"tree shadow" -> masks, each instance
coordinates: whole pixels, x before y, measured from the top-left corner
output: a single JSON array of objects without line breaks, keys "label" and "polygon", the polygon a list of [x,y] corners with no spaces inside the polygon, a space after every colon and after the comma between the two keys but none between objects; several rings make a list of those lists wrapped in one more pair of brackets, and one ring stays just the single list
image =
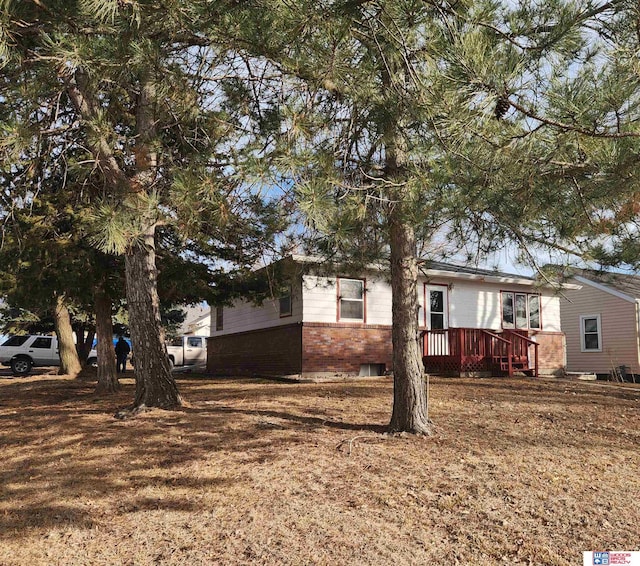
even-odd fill
[{"label": "tree shadow", "polygon": [[[227,406],[216,406],[214,412],[231,415],[236,414],[248,416],[254,416],[277,419],[291,423],[301,425],[308,429],[315,429],[325,427],[338,430],[357,431],[368,431],[376,433],[384,433],[388,429],[384,425],[368,423],[348,423],[327,418],[301,415],[297,415],[289,412],[259,409],[250,410]],[[191,408],[189,411],[197,413],[207,413],[213,410]]]}]

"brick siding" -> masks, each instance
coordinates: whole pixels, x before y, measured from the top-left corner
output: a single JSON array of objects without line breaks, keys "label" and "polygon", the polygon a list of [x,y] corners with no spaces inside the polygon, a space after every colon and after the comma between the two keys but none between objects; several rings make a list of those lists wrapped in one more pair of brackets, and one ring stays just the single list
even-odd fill
[{"label": "brick siding", "polygon": [[391,327],[382,325],[313,323],[304,323],[302,330],[303,353],[302,358],[302,369],[304,373],[328,372],[359,374],[361,364],[384,364],[386,371],[392,370],[392,346]]},{"label": "brick siding", "polygon": [[553,374],[558,375],[564,372],[566,361],[566,354],[565,337],[564,333],[558,332],[542,332],[532,332],[531,334],[539,344],[539,370],[541,374]]},{"label": "brick siding", "polygon": [[207,345],[207,371],[216,375],[282,375],[299,374],[301,370],[301,324],[296,324],[241,333],[208,338]]},{"label": "brick siding", "polygon": [[[361,364],[383,364],[386,371],[392,371],[392,346],[391,327],[379,325],[328,323],[304,323],[208,338],[207,371],[216,375],[283,375],[325,373],[359,374]],[[561,374],[565,367],[565,337],[562,332],[531,332],[539,344],[539,366],[541,374]]]}]

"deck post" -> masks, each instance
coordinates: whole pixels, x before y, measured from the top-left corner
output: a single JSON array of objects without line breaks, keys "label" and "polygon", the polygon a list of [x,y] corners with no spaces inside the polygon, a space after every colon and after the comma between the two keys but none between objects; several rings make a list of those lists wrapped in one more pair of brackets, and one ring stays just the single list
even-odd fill
[{"label": "deck post", "polygon": [[513,344],[512,340],[509,340],[507,347],[508,369],[508,374],[510,378],[513,377],[513,355],[512,357]]},{"label": "deck post", "polygon": [[457,330],[459,339],[458,350],[458,363],[459,373],[462,374],[463,358],[465,350],[464,351],[465,339],[465,329],[460,328]]}]

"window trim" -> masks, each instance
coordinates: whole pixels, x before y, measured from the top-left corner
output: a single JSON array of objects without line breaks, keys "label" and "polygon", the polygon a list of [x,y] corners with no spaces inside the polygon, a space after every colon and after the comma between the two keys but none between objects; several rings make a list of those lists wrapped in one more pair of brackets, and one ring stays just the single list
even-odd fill
[{"label": "window trim", "polygon": [[[342,322],[361,323],[366,324],[367,314],[367,310],[366,306],[367,302],[367,294],[366,279],[361,279],[349,277],[338,277],[336,286],[337,294],[337,322]],[[363,315],[362,318],[350,318],[342,317],[341,308],[341,303],[342,299],[340,289],[341,281],[354,281],[362,283],[362,299],[343,299],[349,301],[362,301],[362,311]]]},{"label": "window trim", "polygon": [[[428,294],[430,287],[443,287],[443,306],[444,310],[442,314],[444,315],[444,330],[449,328],[450,301],[449,292],[449,285],[442,283],[434,283],[426,282],[424,284],[423,299],[424,303],[423,310],[423,318],[424,328],[431,330],[430,325],[430,320],[427,320],[427,316],[431,316],[430,304]],[[429,303],[429,309],[426,308]]]},{"label": "window trim", "polygon": [[[542,297],[541,293],[529,293],[525,291],[500,290],[500,323],[502,329],[511,330],[520,330],[543,331],[542,301]],[[516,296],[525,296],[526,318],[526,326],[522,327],[517,327],[516,302]],[[505,325],[504,316],[504,299],[505,295],[512,295],[513,313],[513,321],[512,325]],[[530,305],[531,297],[538,297],[538,315],[539,323],[538,327],[532,327],[530,317]]]},{"label": "window trim", "polygon": [[[602,338],[602,333],[601,314],[589,314],[587,315],[580,315],[580,341],[581,353],[598,353],[603,351]],[[597,329],[596,334],[598,338],[598,348],[587,348],[585,339],[586,335],[584,323],[588,319],[595,319]],[[588,334],[594,334],[593,332]]]}]

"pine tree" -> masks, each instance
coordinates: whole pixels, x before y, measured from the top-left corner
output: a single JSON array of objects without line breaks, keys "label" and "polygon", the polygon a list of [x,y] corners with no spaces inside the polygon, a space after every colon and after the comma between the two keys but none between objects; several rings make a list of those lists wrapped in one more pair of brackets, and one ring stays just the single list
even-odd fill
[{"label": "pine tree", "polygon": [[[127,304],[135,359],[136,393],[132,408],[120,414],[125,417],[147,407],[173,408],[182,403],[166,357],[157,288],[156,243],[157,227],[172,224],[185,239],[196,236],[212,250],[229,248],[229,256],[238,262],[252,262],[263,242],[269,242],[281,221],[275,204],[266,202],[259,184],[252,184],[239,175],[238,161],[254,159],[261,150],[252,132],[256,123],[251,101],[238,96],[244,77],[244,62],[212,46],[213,38],[203,34],[223,24],[224,5],[219,13],[206,2],[177,2],[160,6],[152,2],[107,0],[52,1],[44,3],[3,2],[0,17],[3,25],[0,55],[5,75],[1,96],[8,102],[1,118],[6,137],[3,162],[12,179],[7,207],[23,205],[37,196],[37,187],[12,174],[16,169],[35,170],[43,177],[66,169],[69,154],[74,153],[73,166],[101,177],[101,194],[92,198],[91,214],[86,222],[94,227],[91,242],[105,252],[124,255]],[[264,99],[258,106],[259,113],[266,111]]]},{"label": "pine tree", "polygon": [[[515,64],[509,74],[497,77],[468,57],[458,57],[451,74],[460,93],[458,104],[467,110],[449,125],[456,133],[446,151],[450,169],[455,171],[455,191],[452,202],[458,209],[456,224],[460,236],[469,237],[480,249],[489,249],[496,242],[517,241],[524,260],[537,266],[536,254],[545,249],[560,263],[593,262],[638,266],[638,184],[635,173],[640,155],[638,120],[640,116],[640,94],[636,60],[640,44],[637,36],[638,7],[624,2],[567,4],[562,12],[551,5],[534,26],[531,22],[531,9],[521,8],[502,18],[499,33],[490,44],[495,61],[507,50]],[[463,154],[468,166],[454,168]],[[495,99],[495,118],[488,110]],[[464,91],[464,84],[474,86]]]},{"label": "pine tree", "polygon": [[[525,3],[346,0],[286,3],[255,0],[242,5],[246,8],[244,25],[229,30],[237,44],[262,55],[286,75],[285,86],[292,92],[283,113],[288,128],[284,163],[293,173],[302,209],[321,237],[320,248],[364,259],[375,257],[389,261],[393,293],[394,405],[390,430],[429,433],[427,403],[418,338],[416,290],[420,264],[433,255],[434,239],[440,231],[454,228],[450,236],[460,235],[460,247],[471,233],[487,252],[501,243],[490,236],[507,232],[521,221],[516,213],[526,196],[508,197],[526,181],[534,166],[518,171],[518,162],[509,158],[509,145],[501,142],[513,134],[511,110],[520,107],[512,92],[519,87],[536,101],[541,84],[554,82],[554,68],[576,61],[575,50],[585,48],[588,26],[617,3],[580,5],[560,0],[530,5]],[[522,142],[522,154],[531,165],[543,147]],[[529,119],[525,114],[515,127],[520,129]],[[500,164],[490,155],[491,147],[499,154]],[[501,189],[499,183],[506,179],[511,181]]]}]

